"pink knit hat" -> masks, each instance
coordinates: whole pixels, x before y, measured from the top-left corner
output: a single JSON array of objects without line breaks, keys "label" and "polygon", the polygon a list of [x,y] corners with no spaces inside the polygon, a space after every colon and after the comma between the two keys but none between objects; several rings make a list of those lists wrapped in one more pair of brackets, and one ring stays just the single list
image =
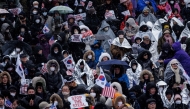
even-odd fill
[{"label": "pink knit hat", "polygon": [[174,100],[180,99],[181,100],[182,99],[180,95],[178,94],[176,94],[174,98]]}]

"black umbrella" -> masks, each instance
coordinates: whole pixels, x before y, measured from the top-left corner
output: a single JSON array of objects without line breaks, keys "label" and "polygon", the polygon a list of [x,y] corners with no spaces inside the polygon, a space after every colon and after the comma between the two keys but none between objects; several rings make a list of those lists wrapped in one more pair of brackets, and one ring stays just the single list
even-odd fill
[{"label": "black umbrella", "polygon": [[15,48],[16,47],[18,46],[22,48],[23,52],[28,54],[29,55],[33,54],[32,53],[32,49],[30,45],[22,41],[14,40],[12,41],[10,41],[3,45],[2,48],[3,55],[10,55],[10,54]]}]

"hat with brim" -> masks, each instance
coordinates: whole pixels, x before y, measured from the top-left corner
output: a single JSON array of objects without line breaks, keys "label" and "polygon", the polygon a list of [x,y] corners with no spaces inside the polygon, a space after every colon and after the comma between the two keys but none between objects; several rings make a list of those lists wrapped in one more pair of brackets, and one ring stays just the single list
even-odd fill
[{"label": "hat with brim", "polygon": [[41,109],[45,109],[51,106],[53,104],[49,104],[46,102],[42,102],[39,104],[39,108]]},{"label": "hat with brim", "polygon": [[75,81],[75,78],[71,76],[69,76],[65,78],[66,80],[66,82],[69,82],[67,83]]}]

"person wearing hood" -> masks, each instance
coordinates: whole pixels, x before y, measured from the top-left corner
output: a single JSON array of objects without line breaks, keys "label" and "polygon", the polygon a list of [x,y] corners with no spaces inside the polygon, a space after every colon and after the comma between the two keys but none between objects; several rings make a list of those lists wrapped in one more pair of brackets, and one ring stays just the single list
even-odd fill
[{"label": "person wearing hood", "polygon": [[151,82],[155,81],[154,80],[154,77],[151,72],[147,70],[143,70],[140,74],[140,83],[139,84],[144,93],[146,92],[146,88],[148,83]]},{"label": "person wearing hood", "polygon": [[[22,11],[21,11],[18,16],[18,17],[15,22],[15,26],[16,32],[18,31],[17,28],[18,30],[21,25],[25,25],[26,27],[30,27],[30,22],[28,18],[26,17],[26,13]],[[18,32],[17,34],[19,34]]]},{"label": "person wearing hood", "polygon": [[190,21],[187,22],[185,27],[181,33],[180,38],[179,36],[179,41],[181,41],[183,37],[189,37],[190,31]]},{"label": "person wearing hood", "polygon": [[9,93],[10,93],[9,99],[12,103],[17,99],[18,99],[19,94],[18,91],[17,87],[13,85],[11,85],[7,91]]},{"label": "person wearing hood", "polygon": [[10,30],[13,29],[13,25],[11,21],[6,17],[6,14],[0,14],[0,27],[2,27],[3,23],[8,23],[10,27]]},{"label": "person wearing hood", "polygon": [[155,83],[153,82],[149,82],[146,87],[146,93],[142,94],[139,98],[138,96],[138,99],[137,99],[140,105],[141,109],[144,109],[142,108],[146,107],[146,101],[151,98],[157,100],[155,102],[157,107],[155,108],[158,109],[163,109],[163,103],[161,98],[157,93],[157,88]]},{"label": "person wearing hood", "polygon": [[60,6],[68,6],[69,7],[68,3],[66,2],[69,0],[58,0]]},{"label": "person wearing hood", "polygon": [[169,88],[176,88],[183,84],[184,80],[185,82],[185,77],[183,75],[183,68],[177,59],[172,59],[168,64],[166,67],[164,74],[164,80],[169,86]]},{"label": "person wearing hood", "polygon": [[63,55],[61,54],[62,50],[62,48],[60,44],[59,43],[55,43],[51,46],[50,53],[47,58],[47,60],[50,60],[55,59],[59,64],[62,59],[63,59]]},{"label": "person wearing hood", "polygon": [[173,17],[170,24],[173,24],[172,29],[176,36],[177,37],[176,40],[179,40],[181,34],[185,27],[182,23],[181,21],[174,17],[174,19]]},{"label": "person wearing hood", "polygon": [[127,69],[126,73],[129,79],[130,86],[130,90],[134,85],[139,85],[140,80],[139,82],[139,80],[141,71],[142,71],[142,68],[140,64],[134,59],[129,63],[129,66],[132,68],[128,69]]},{"label": "person wearing hood", "polygon": [[70,109],[70,102],[68,100],[69,95],[70,97],[70,93],[69,86],[65,85],[62,87],[61,93],[60,91],[58,94],[61,98],[63,102],[64,106],[63,108],[66,109]]},{"label": "person wearing hood", "polygon": [[84,22],[85,25],[89,27],[90,31],[91,29],[93,34],[94,32],[94,34],[98,32],[98,29],[101,22],[99,19],[99,17],[97,17],[96,12],[97,11],[93,8],[91,8],[87,11],[86,20]]},{"label": "person wearing hood", "polygon": [[[162,45],[162,50],[160,56],[159,55],[159,60],[163,60],[171,58],[174,56],[174,52],[171,48],[170,44],[166,42]],[[163,63],[163,61],[159,61],[162,63]]]},{"label": "person wearing hood", "polygon": [[138,13],[141,13],[143,11],[144,7],[146,7],[150,8],[151,12],[152,13],[156,13],[158,11],[157,6],[157,4],[155,0],[138,0],[137,5],[137,9],[136,9]]},{"label": "person wearing hood", "polygon": [[137,32],[138,32],[139,28],[137,24],[136,24],[134,19],[133,18],[129,18],[126,22],[126,25],[124,29],[122,30],[124,31],[127,38],[128,39],[132,41],[133,43],[134,41],[134,37]]},{"label": "person wearing hood", "polygon": [[68,15],[67,20],[67,21],[63,23],[64,30],[68,30],[70,33],[73,26],[78,26],[75,20],[74,15],[70,15],[72,14]]},{"label": "person wearing hood", "polygon": [[48,17],[48,10],[46,8],[42,8],[41,11],[41,16],[42,22],[41,20],[42,24],[45,24],[48,19],[49,15]]},{"label": "person wearing hood", "polygon": [[32,85],[35,89],[36,95],[42,98],[43,101],[49,101],[50,95],[48,91],[46,91],[46,82],[44,78],[40,77],[34,77],[32,80]]},{"label": "person wearing hood", "polygon": [[190,57],[190,38],[187,38],[185,42],[186,46],[186,49],[185,50]]},{"label": "person wearing hood", "polygon": [[157,20],[157,19],[151,12],[150,14],[150,9],[148,7],[144,7],[144,8],[142,12],[138,17],[136,20],[137,24],[139,24],[144,21],[145,23],[149,21],[154,24]]},{"label": "person wearing hood", "polygon": [[12,81],[11,77],[9,73],[5,71],[3,71],[2,73],[1,71],[0,78],[0,88],[1,92],[4,90],[8,89],[11,85]]},{"label": "person wearing hood", "polygon": [[83,56],[83,58],[88,65],[91,69],[95,69],[96,67],[97,62],[95,60],[95,55],[93,51],[89,50],[86,52],[85,53]]},{"label": "person wearing hood", "polygon": [[95,40],[93,45],[91,46],[91,50],[94,52],[95,56],[95,60],[97,63],[101,54],[102,52],[103,54],[103,48],[101,47],[101,43],[99,41]]},{"label": "person wearing hood", "polygon": [[12,36],[10,32],[10,25],[7,23],[3,23],[1,27],[0,38],[0,47],[2,47],[2,45],[3,45],[7,42],[13,40]]},{"label": "person wearing hood", "polygon": [[96,85],[94,86],[90,89],[90,97],[91,95],[94,99],[95,101],[95,105],[97,103],[105,103],[106,102],[106,98],[105,97],[101,95],[101,91],[102,91],[100,87]]},{"label": "person wearing hood", "polygon": [[188,109],[188,106],[182,103],[182,99],[181,95],[177,94],[176,94],[174,98],[174,104],[172,105],[170,109]]},{"label": "person wearing hood", "polygon": [[122,59],[122,57],[123,57],[125,53],[129,52],[131,50],[131,46],[128,41],[128,40],[124,38],[124,33],[121,29],[119,32],[118,30],[118,37],[117,37],[112,41],[110,50],[112,54],[114,59]]},{"label": "person wearing hood", "polygon": [[36,19],[34,19],[35,16],[39,16],[40,15],[40,11],[39,8],[33,7],[32,7],[30,11],[30,18],[28,18],[32,21]]},{"label": "person wearing hood", "polygon": [[42,98],[34,94],[37,92],[35,92],[35,88],[30,84],[27,89],[27,96],[22,98],[21,100],[21,104],[24,108],[29,109],[39,109],[39,105],[42,101]]},{"label": "person wearing hood", "polygon": [[11,57],[9,55],[5,55],[4,57],[3,55],[2,62],[1,61],[0,66],[1,64],[4,68],[8,62],[11,62]]},{"label": "person wearing hood", "polygon": [[181,64],[187,74],[190,75],[190,66],[189,68],[190,59],[189,55],[181,48],[181,44],[179,42],[175,42],[172,46],[173,49],[175,53],[173,57],[169,59],[164,60],[164,64],[166,65],[173,59],[177,59]]},{"label": "person wearing hood", "polygon": [[52,25],[51,23],[52,27],[53,28],[51,28],[53,33],[55,34],[59,34],[61,32],[63,20],[59,12],[60,11],[54,11],[53,19],[52,20]]},{"label": "person wearing hood", "polygon": [[18,40],[28,43],[29,45],[32,39],[32,37],[30,33],[29,32],[29,28],[25,25],[20,25],[18,28],[18,33],[17,38]]},{"label": "person wearing hood", "polygon": [[45,76],[46,83],[47,85],[47,89],[51,94],[53,93],[57,93],[59,89],[60,87],[61,89],[62,83],[61,74],[59,73],[60,67],[57,61],[55,60],[49,60],[47,63],[47,71],[49,72],[45,73],[44,77]]},{"label": "person wearing hood", "polygon": [[186,5],[181,11],[181,15],[184,21],[184,23],[188,23],[186,22],[190,21],[190,14],[187,13],[190,13],[190,1],[187,0],[185,4]]},{"label": "person wearing hood", "polygon": [[146,101],[146,108],[144,109],[157,109],[156,106],[157,108],[156,101],[156,100],[152,98],[151,98],[147,100]]}]

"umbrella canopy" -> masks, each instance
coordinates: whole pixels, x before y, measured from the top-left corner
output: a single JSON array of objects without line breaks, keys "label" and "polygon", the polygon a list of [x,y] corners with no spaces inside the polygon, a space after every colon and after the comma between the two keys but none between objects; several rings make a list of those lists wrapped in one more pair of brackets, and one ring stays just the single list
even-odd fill
[{"label": "umbrella canopy", "polygon": [[0,9],[0,14],[5,14],[10,13],[8,11],[4,9]]},{"label": "umbrella canopy", "polygon": [[131,67],[124,61],[119,60],[115,59],[111,59],[113,60],[104,61],[99,63],[99,66],[101,66],[105,68],[106,67],[107,68],[111,68],[112,65],[119,65],[123,66],[124,69],[127,69]]},{"label": "umbrella canopy", "polygon": [[73,13],[73,11],[70,7],[64,6],[56,6],[52,8],[49,12],[50,13],[54,13],[54,11],[59,11],[60,15],[61,14]]},{"label": "umbrella canopy", "polygon": [[10,41],[3,45],[2,48],[3,55],[8,55],[16,48],[14,47],[20,46],[18,47],[22,47],[24,53],[28,53],[26,54],[31,55],[32,53],[32,49],[30,45],[22,41],[14,40],[12,41]]},{"label": "umbrella canopy", "polygon": [[108,35],[104,35],[96,34],[95,36],[96,40],[108,40],[112,38]]}]

